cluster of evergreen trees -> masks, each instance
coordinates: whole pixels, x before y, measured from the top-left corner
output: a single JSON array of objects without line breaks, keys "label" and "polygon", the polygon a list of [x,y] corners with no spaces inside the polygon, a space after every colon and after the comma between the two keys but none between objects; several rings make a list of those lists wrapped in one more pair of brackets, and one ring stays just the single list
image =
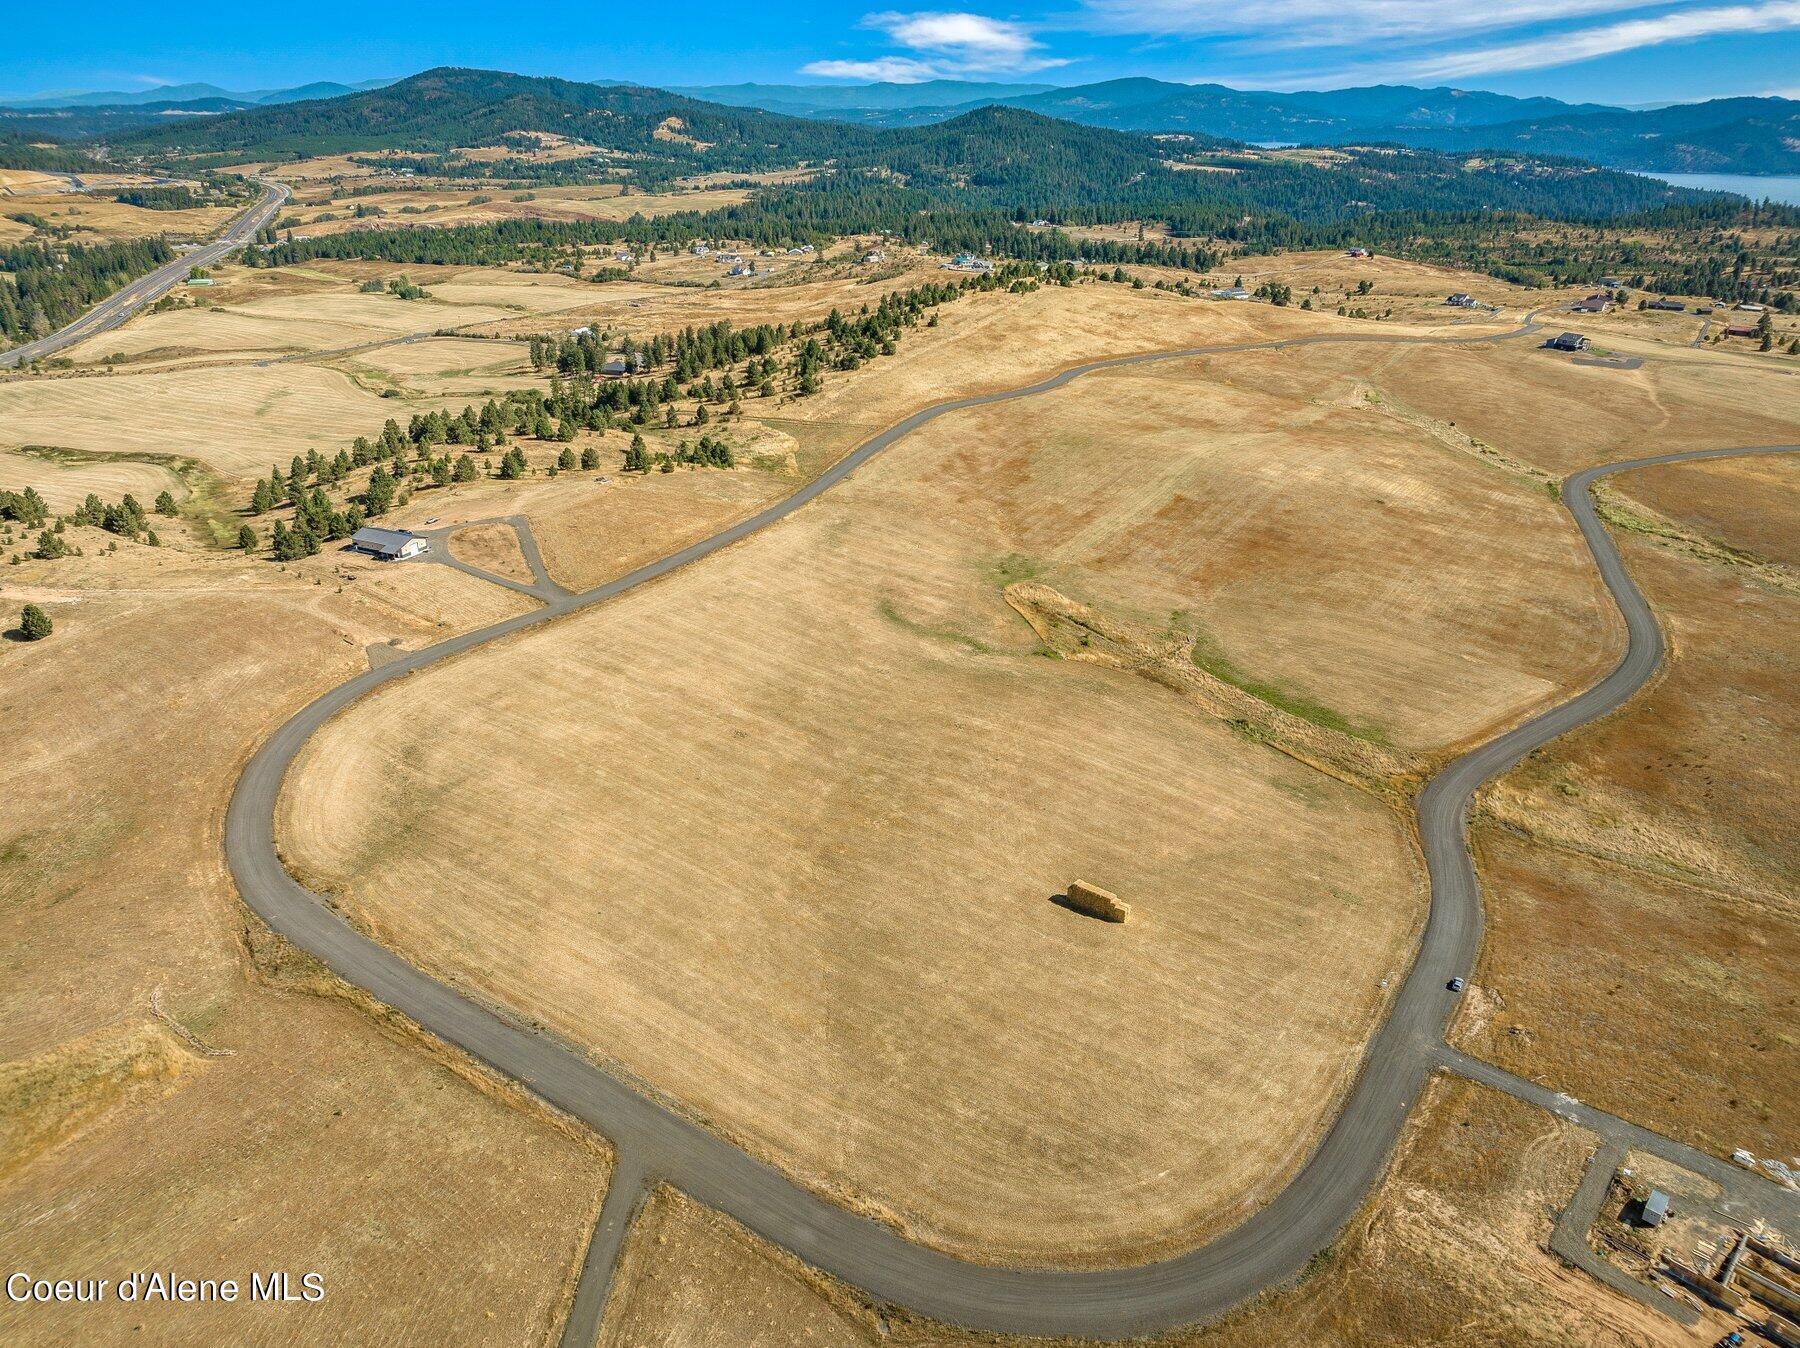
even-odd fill
[{"label": "cluster of evergreen trees", "polygon": [[48,517],[47,505],[34,488],[27,486],[23,492],[0,490],[0,520],[16,522],[27,528],[36,528],[42,526]]},{"label": "cluster of evergreen trees", "polygon": [[115,199],[122,204],[153,210],[183,210],[207,204],[202,198],[198,197],[185,185],[139,187],[120,190],[113,194]]},{"label": "cluster of evergreen trees", "polygon": [[11,345],[45,336],[69,322],[89,307],[133,280],[172,260],[175,255],[169,244],[159,237],[103,244],[57,245],[30,242],[0,248],[0,336]]}]

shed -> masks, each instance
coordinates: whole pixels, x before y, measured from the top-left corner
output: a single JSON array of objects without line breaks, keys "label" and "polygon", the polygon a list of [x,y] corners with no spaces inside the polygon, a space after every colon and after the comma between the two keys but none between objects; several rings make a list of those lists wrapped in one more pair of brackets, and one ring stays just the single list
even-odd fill
[{"label": "shed", "polygon": [[403,560],[429,552],[429,544],[426,539],[409,531],[384,529],[377,527],[362,527],[351,536],[350,547],[354,550],[379,559],[392,561]]},{"label": "shed", "polygon": [[1653,1189],[1642,1205],[1641,1220],[1646,1227],[1658,1227],[1670,1214],[1670,1200],[1668,1195],[1662,1191]]}]

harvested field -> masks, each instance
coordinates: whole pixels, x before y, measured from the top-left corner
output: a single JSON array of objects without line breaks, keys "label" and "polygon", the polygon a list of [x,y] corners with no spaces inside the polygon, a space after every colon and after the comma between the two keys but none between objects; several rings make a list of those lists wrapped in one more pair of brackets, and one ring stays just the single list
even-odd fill
[{"label": "harvested field", "polygon": [[531,369],[526,349],[517,343],[447,338],[434,338],[388,345],[332,359],[330,363],[347,374],[362,387],[381,392],[392,388],[409,397],[449,398],[476,402],[516,388],[542,388],[545,380]]},{"label": "harvested field", "polygon": [[[820,1186],[887,1208],[920,1237],[985,1258],[1111,1262],[1185,1244],[1240,1217],[1296,1165],[1351,1067],[1417,922],[1421,884],[1397,817],[1372,799],[1252,744],[1155,682],[1079,660],[1048,661],[1002,596],[1023,513],[1089,506],[1095,529],[1137,516],[1077,471],[1061,491],[981,497],[969,426],[948,445],[919,436],[773,532],[653,588],[390,688],[324,731],[298,765],[282,810],[283,853],[309,878],[340,887],[346,907],[415,960],[544,1020]],[[1132,922],[1103,928],[1050,903],[1074,874],[1131,896]],[[368,772],[390,774],[396,791],[370,802],[341,787]],[[1110,437],[1089,447],[1097,464],[1117,453]]]},{"label": "harvested field", "polygon": [[72,459],[0,450],[0,490],[23,491],[30,486],[42,496],[52,513],[65,513],[78,507],[90,492],[111,503],[130,493],[148,510],[158,494],[167,489],[179,502],[186,494],[186,487],[175,472],[159,464],[120,458]]},{"label": "harvested field", "polygon": [[[1593,1147],[1591,1136],[1509,1098],[1465,1082],[1438,1080],[1407,1127],[1397,1165],[1348,1234],[1292,1289],[1274,1292],[1215,1326],[1172,1333],[1155,1340],[1171,1348],[1237,1348],[1290,1343],[1332,1348],[1411,1348],[1419,1344],[1490,1343],[1515,1348],[1697,1348],[1723,1331],[1700,1337],[1560,1263],[1543,1248],[1555,1215],[1573,1192]],[[619,1267],[599,1342],[603,1348],[775,1348],[798,1343],[824,1348],[965,1348],[1014,1341],[967,1333],[869,1306],[851,1290],[809,1270],[721,1215],[665,1190],[653,1196],[634,1228]]]},{"label": "harvested field", "polygon": [[135,238],[163,235],[186,239],[205,239],[222,229],[247,203],[195,207],[181,210],[154,210],[127,204],[105,196],[66,192],[24,194],[4,197],[7,210],[29,211],[54,225],[75,230],[75,242]]},{"label": "harvested field", "polygon": [[609,466],[610,483],[589,485],[535,501],[526,508],[550,574],[571,589],[587,589],[710,535],[791,491],[794,484],[763,473],[681,472],[623,479]]},{"label": "harvested field", "polygon": [[6,442],[13,446],[36,444],[125,455],[168,454],[194,458],[227,478],[247,479],[312,448],[336,450],[360,434],[375,434],[387,418],[443,408],[460,411],[467,398],[429,397],[393,400],[365,390],[340,372],[302,364],[236,369],[227,376],[201,369],[0,383],[0,422]]},{"label": "harvested field", "polygon": [[510,526],[499,524],[471,525],[459,530],[450,537],[449,550],[456,559],[484,570],[529,584],[536,580],[521,550],[516,533]]},{"label": "harvested field", "polygon": [[[1485,797],[1479,837],[1491,927],[1480,976],[1492,1002],[1462,1027],[1463,1046],[1517,1072],[1544,1079],[1645,1125],[1724,1155],[1737,1146],[1782,1158],[1800,1152],[1800,1046],[1792,1032],[1799,1006],[1790,972],[1800,960],[1795,881],[1800,874],[1800,815],[1789,769],[1800,743],[1799,660],[1792,637],[1799,598],[1732,567],[1702,563],[1678,549],[1627,534],[1620,546],[1669,635],[1673,658],[1665,676],[1619,714],[1548,749],[1496,785]],[[1728,465],[1698,465],[1662,477],[1653,489],[1670,513],[1699,514],[1727,499],[1739,511],[1736,536],[1759,539],[1779,533],[1800,487],[1800,464],[1783,461],[1705,481]],[[1636,474],[1618,480],[1621,491],[1639,490]]]},{"label": "harvested field", "polygon": [[231,557],[129,547],[107,558],[8,568],[4,603],[34,598],[55,612],[56,635],[34,646],[0,642],[0,714],[33,730],[9,742],[0,815],[0,978],[8,990],[0,1025],[0,1219],[11,1267],[73,1278],[144,1268],[244,1279],[274,1269],[323,1272],[328,1296],[320,1306],[44,1307],[0,1303],[0,1338],[9,1344],[119,1341],[143,1326],[162,1342],[418,1342],[468,1338],[473,1324],[484,1342],[537,1345],[554,1336],[607,1174],[606,1155],[457,1061],[424,1053],[408,1035],[333,995],[322,972],[249,927],[224,871],[219,838],[227,796],[245,754],[295,707],[362,667],[362,644],[386,636],[415,641],[436,629],[375,602]]},{"label": "harvested field", "polygon": [[1597,678],[1617,657],[1624,633],[1566,513],[1541,489],[1486,467],[1416,427],[1397,426],[1377,409],[1316,397],[1312,349],[1223,356],[1095,374],[1055,392],[938,420],[916,437],[946,460],[932,509],[996,515],[1010,524],[1004,546],[1057,588],[1162,637],[1193,643],[1193,662],[1233,683],[1259,685],[1268,699],[1316,723],[1423,753],[1466,741]]},{"label": "harvested field", "polygon": [[1307,361],[1378,390],[1384,397],[1481,440],[1512,458],[1559,476],[1593,464],[1683,449],[1792,443],[1800,439],[1800,401],[1787,396],[1787,382],[1748,358],[1713,352],[1645,348],[1646,362],[1635,371],[1577,365],[1568,356],[1535,347],[1523,339],[1493,348],[1399,347],[1384,351],[1359,348],[1326,348],[1307,354]]}]

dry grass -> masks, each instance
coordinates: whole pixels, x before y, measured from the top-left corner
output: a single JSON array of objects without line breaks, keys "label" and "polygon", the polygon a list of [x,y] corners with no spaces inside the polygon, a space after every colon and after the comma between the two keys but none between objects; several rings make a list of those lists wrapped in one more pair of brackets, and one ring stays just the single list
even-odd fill
[{"label": "dry grass", "polygon": [[1339,386],[1312,368],[1317,347],[1150,366],[1094,375],[1050,394],[939,420],[917,437],[947,457],[934,509],[995,512],[1016,525],[1005,542],[1071,593],[1120,615],[1197,641],[1196,661],[1234,681],[1252,680],[1305,718],[1424,752],[1462,742],[1596,678],[1616,657],[1623,635],[1585,551],[1560,508],[1545,492],[1478,463],[1419,428],[1399,425],[1363,398],[1338,398]]},{"label": "dry grass", "polygon": [[404,422],[415,413],[440,409],[459,411],[470,399],[469,387],[452,378],[439,384],[445,392],[382,397],[374,380],[364,386],[342,371],[297,363],[234,369],[227,377],[202,368],[0,383],[0,435],[11,446],[44,445],[87,453],[117,453],[125,457],[155,454],[194,458],[227,479],[247,480],[312,448],[334,453],[357,436],[375,434],[389,416]]},{"label": "dry grass", "polygon": [[[1121,1259],[1184,1243],[1239,1218],[1296,1164],[1342,1085],[1413,929],[1421,887],[1399,822],[1384,806],[1235,735],[1177,695],[1129,673],[1043,659],[1001,592],[1029,519],[1087,508],[1097,536],[1141,518],[1141,498],[1095,490],[1116,462],[1110,437],[1067,448],[1067,472],[1012,486],[1012,456],[970,452],[985,439],[971,427],[906,443],[801,516],[728,555],[631,598],[433,672],[356,709],[315,741],[283,807],[285,850],[308,874],[341,880],[352,908],[412,957],[544,1019],[812,1181],[888,1207],[922,1237],[988,1258]],[[1114,889],[1134,908],[1130,925],[1105,929],[1049,903],[1075,874]],[[393,775],[386,803],[355,798],[341,784],[370,771]],[[433,707],[429,743],[414,734],[413,702]],[[563,938],[525,937],[552,913]]]},{"label": "dry grass", "polygon": [[187,489],[176,474],[164,465],[121,458],[70,459],[0,450],[0,490],[23,491],[30,486],[43,497],[52,513],[65,513],[79,506],[90,492],[111,503],[130,493],[148,510],[160,492],[167,490],[179,501]]},{"label": "dry grass", "polygon": [[245,202],[176,210],[145,209],[106,197],[65,191],[10,195],[0,198],[9,214],[17,209],[39,216],[53,224],[77,230],[74,241],[85,242],[167,235],[177,238],[204,239],[217,232],[244,208]]},{"label": "dry grass", "polygon": [[[1672,548],[1627,534],[1621,546],[1669,634],[1674,659],[1665,675],[1620,714],[1551,748],[1496,785],[1484,806],[1491,823],[1480,835],[1492,927],[1481,979],[1495,998],[1491,1012],[1463,1027],[1467,1047],[1517,1071],[1547,1079],[1616,1112],[1719,1153],[1741,1146],[1784,1158],[1800,1150],[1800,1042],[1793,1033],[1797,1004],[1790,973],[1800,955],[1794,881],[1800,874],[1800,816],[1788,771],[1800,734],[1793,594],[1745,578],[1739,568],[1705,564]],[[1702,517],[1727,505],[1738,513],[1727,536],[1752,541],[1790,529],[1800,465],[1786,461],[1663,469],[1648,487],[1667,509]],[[1643,486],[1633,474],[1618,485],[1631,493]]]},{"label": "dry grass", "polygon": [[534,583],[535,579],[522,553],[514,530],[505,524],[472,525],[458,531],[449,539],[449,550],[456,559],[490,572],[528,583]]},{"label": "dry grass", "polygon": [[289,711],[362,667],[362,645],[383,636],[417,641],[437,629],[354,585],[339,593],[269,566],[168,548],[98,556],[90,541],[88,558],[7,569],[5,605],[36,599],[55,614],[56,635],[36,645],[0,643],[0,715],[32,730],[9,741],[0,807],[0,933],[7,993],[0,1029],[0,1126],[6,1137],[0,1208],[10,1267],[68,1277],[153,1268],[242,1279],[272,1269],[324,1272],[329,1295],[320,1307],[0,1307],[0,1338],[11,1344],[121,1340],[140,1326],[158,1341],[401,1343],[453,1339],[531,1345],[554,1336],[604,1181],[606,1157],[453,1058],[432,1055],[343,1001],[305,993],[331,985],[303,961],[261,956],[223,867],[219,836],[229,789],[245,756]]},{"label": "dry grass", "polygon": [[[1593,1146],[1590,1136],[1513,1100],[1461,1081],[1438,1081],[1407,1128],[1396,1166],[1360,1219],[1297,1287],[1276,1291],[1214,1327],[1173,1332],[1155,1341],[1170,1348],[1232,1348],[1291,1343],[1331,1348],[1408,1348],[1420,1344],[1503,1344],[1510,1348],[1697,1348],[1719,1336],[1716,1326],[1703,1339],[1561,1264],[1543,1248],[1554,1216],[1571,1195]],[[641,1214],[622,1258],[600,1341],[602,1348],[766,1348],[797,1343],[829,1348],[972,1348],[976,1345],[1026,1342],[958,1331],[869,1306],[856,1293],[802,1266],[723,1216],[660,1190]]]},{"label": "dry grass", "polygon": [[1569,356],[1542,349],[1524,339],[1492,348],[1438,347],[1321,350],[1315,354],[1322,366],[1378,389],[1384,396],[1453,426],[1514,457],[1559,476],[1593,464],[1691,448],[1800,442],[1800,402],[1787,395],[1789,381],[1745,356],[1646,345],[1644,365],[1634,371],[1574,364]]}]

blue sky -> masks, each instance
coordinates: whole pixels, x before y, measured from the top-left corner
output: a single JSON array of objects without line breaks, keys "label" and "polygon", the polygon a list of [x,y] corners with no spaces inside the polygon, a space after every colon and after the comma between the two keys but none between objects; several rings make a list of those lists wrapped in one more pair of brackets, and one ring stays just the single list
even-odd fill
[{"label": "blue sky", "polygon": [[1134,74],[1262,88],[1334,87],[1362,83],[1443,84],[1616,103],[1666,102],[1738,94],[1800,94],[1800,0],[1691,0],[1687,3],[1645,3],[1641,0],[1217,0],[1058,0],[1022,8],[879,10],[856,4],[771,0],[746,12],[687,6],[661,27],[641,8],[405,0],[350,6],[335,0],[288,6],[247,6],[215,0],[156,6],[73,0],[60,5],[12,5],[0,68],[0,95],[204,81],[238,89],[399,75],[440,64],[472,65],[581,79],[616,78],[658,84],[758,81],[823,83],[941,76],[1070,84]]}]

